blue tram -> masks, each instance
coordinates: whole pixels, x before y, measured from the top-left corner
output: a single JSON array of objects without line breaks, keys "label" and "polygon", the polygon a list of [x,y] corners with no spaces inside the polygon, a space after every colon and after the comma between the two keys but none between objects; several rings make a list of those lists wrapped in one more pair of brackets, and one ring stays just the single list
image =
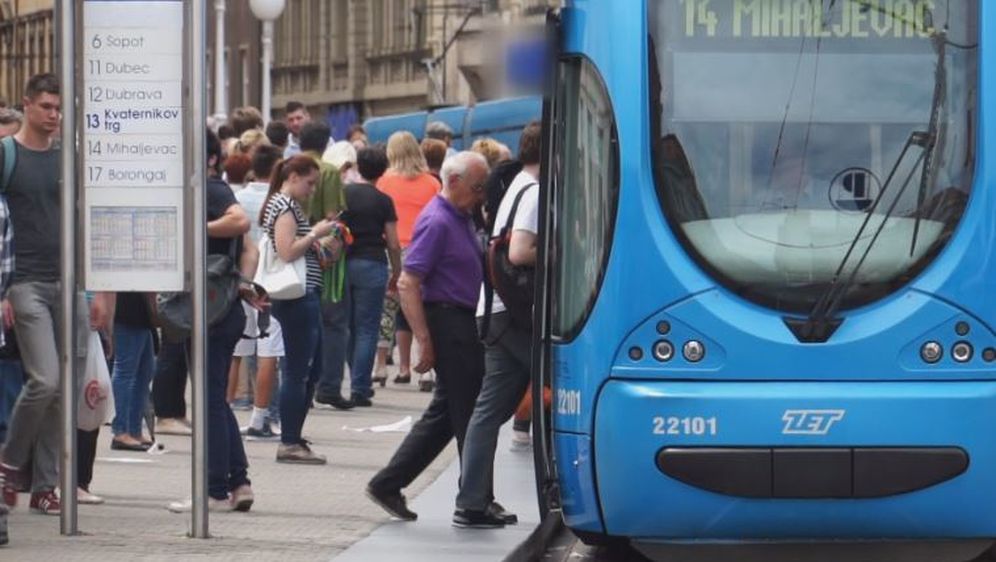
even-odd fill
[{"label": "blue tram", "polygon": [[472,106],[456,106],[390,116],[372,118],[363,123],[371,142],[386,142],[393,132],[405,130],[411,132],[418,138],[422,139],[427,124],[434,121],[444,122],[454,131],[453,148],[460,150],[468,150],[476,139],[487,137],[493,138],[509,146],[513,153],[517,153],[519,137],[523,128],[532,121],[540,118],[541,112],[542,100],[539,96],[529,96],[480,102]]},{"label": "blue tram", "polygon": [[996,2],[973,0],[572,0],[560,14],[556,78],[551,90],[544,251],[538,301],[539,369],[553,386],[552,467],[566,524],[586,540],[627,539],[655,558],[714,560],[733,545],[738,553],[726,559],[801,560],[816,552],[831,560],[968,560],[996,541],[996,259],[996,70]]}]

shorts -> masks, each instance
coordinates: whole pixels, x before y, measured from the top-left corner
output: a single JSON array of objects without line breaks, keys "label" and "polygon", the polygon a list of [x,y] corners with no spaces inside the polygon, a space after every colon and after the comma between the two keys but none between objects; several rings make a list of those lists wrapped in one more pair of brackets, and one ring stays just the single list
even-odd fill
[{"label": "shorts", "polygon": [[244,337],[239,340],[233,353],[234,357],[283,357],[285,353],[281,327],[276,318],[271,316],[267,336],[257,339],[258,333],[257,325],[258,311],[243,302],[246,315],[246,326],[244,330]]}]

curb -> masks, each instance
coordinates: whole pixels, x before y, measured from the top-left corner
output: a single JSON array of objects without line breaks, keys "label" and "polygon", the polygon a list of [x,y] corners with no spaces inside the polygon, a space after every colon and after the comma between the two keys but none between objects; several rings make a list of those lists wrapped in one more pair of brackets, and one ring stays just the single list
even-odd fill
[{"label": "curb", "polygon": [[532,562],[540,560],[544,555],[553,541],[565,528],[559,511],[550,511],[543,520],[523,542],[505,558],[503,562]]}]

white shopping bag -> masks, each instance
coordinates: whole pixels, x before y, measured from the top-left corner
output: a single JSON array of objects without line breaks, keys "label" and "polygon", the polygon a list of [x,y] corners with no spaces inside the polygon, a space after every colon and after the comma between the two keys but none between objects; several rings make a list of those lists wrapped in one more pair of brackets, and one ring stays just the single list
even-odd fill
[{"label": "white shopping bag", "polygon": [[106,422],[111,421],[115,415],[115,410],[110,377],[104,352],[100,337],[96,331],[91,331],[89,336],[86,362],[78,411],[78,428],[85,431],[92,431],[97,429]]}]

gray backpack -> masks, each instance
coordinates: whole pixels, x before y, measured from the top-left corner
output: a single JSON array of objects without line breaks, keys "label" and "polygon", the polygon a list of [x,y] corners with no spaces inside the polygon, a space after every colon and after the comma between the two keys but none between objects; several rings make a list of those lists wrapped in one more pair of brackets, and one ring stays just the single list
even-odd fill
[{"label": "gray backpack", "polygon": [[16,145],[13,136],[7,136],[0,140],[0,147],[2,147],[3,156],[2,183],[0,183],[0,194],[5,193],[8,187],[16,165],[16,158],[17,154]]}]

